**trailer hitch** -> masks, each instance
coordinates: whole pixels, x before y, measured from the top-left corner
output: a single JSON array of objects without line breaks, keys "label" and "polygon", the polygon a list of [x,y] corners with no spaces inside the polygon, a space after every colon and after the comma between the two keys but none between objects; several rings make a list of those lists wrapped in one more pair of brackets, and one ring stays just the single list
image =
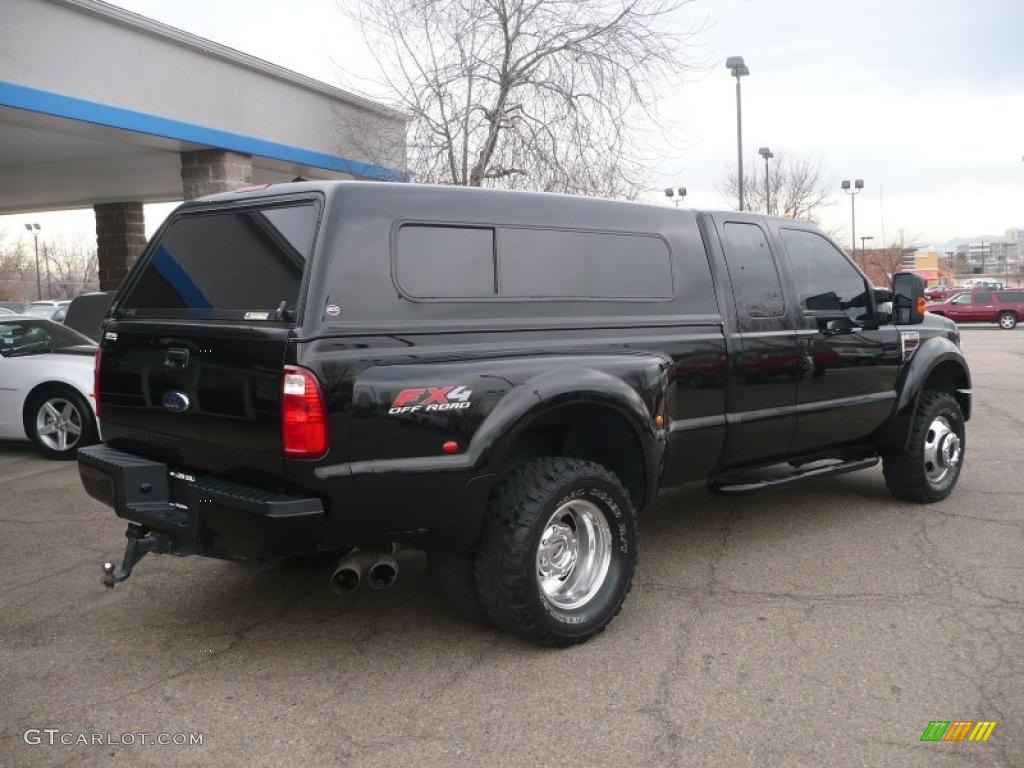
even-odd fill
[{"label": "trailer hitch", "polygon": [[155,532],[150,532],[142,526],[130,524],[125,533],[127,540],[126,550],[120,568],[112,561],[106,561],[103,565],[103,574],[101,581],[105,587],[112,588],[129,577],[134,567],[148,552],[165,553],[170,550],[171,540],[166,534]]}]

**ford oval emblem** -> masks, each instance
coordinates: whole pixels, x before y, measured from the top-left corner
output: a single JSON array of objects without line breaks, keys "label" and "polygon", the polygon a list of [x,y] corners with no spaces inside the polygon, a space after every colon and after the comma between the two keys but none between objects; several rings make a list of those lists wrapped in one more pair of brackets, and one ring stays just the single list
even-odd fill
[{"label": "ford oval emblem", "polygon": [[190,406],[190,400],[187,395],[181,392],[171,390],[165,392],[162,397],[161,402],[163,408],[169,411],[177,413],[185,412]]}]

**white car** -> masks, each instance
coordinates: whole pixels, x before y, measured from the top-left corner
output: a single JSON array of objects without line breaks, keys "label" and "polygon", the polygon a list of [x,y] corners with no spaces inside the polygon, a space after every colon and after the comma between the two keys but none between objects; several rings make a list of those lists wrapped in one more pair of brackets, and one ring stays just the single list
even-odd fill
[{"label": "white car", "polygon": [[98,431],[93,395],[94,361],[97,345],[86,337],[55,322],[37,317],[3,315],[0,319],[0,438],[28,439],[33,441],[46,456],[56,459],[74,459],[79,447],[98,441]]}]

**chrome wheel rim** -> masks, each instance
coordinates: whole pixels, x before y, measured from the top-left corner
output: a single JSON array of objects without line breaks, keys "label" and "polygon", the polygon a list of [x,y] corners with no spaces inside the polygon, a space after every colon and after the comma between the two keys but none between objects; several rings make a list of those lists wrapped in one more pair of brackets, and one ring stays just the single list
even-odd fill
[{"label": "chrome wheel rim", "polygon": [[594,598],[605,582],[611,561],[612,535],[606,517],[594,503],[583,500],[574,500],[561,505],[550,517],[544,527],[536,557],[537,580],[542,595],[549,604],[561,610],[571,610],[581,607]]},{"label": "chrome wheel rim", "polygon": [[1001,326],[1008,329],[1013,328],[1016,322],[1014,317],[1010,315],[1002,315],[999,320]]},{"label": "chrome wheel rim", "polygon": [[953,429],[949,421],[943,416],[939,416],[932,421],[925,435],[924,454],[924,467],[929,480],[934,484],[941,483],[951,473],[955,471],[962,458],[962,443],[960,437]]},{"label": "chrome wheel rim", "polygon": [[54,397],[45,401],[37,412],[36,423],[36,432],[41,442],[47,447],[56,451],[64,451],[76,445],[81,435],[82,429],[82,416],[75,404],[65,398]]}]

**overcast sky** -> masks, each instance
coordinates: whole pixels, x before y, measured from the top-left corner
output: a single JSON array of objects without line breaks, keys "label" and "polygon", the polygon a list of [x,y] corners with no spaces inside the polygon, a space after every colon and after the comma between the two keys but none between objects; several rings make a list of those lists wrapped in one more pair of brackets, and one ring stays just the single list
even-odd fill
[{"label": "overcast sky", "polygon": [[[838,189],[841,178],[863,177],[866,189],[858,198],[858,234],[896,242],[902,228],[908,241],[941,243],[952,238],[997,234],[1024,224],[1024,0],[695,0],[677,18],[678,27],[706,26],[694,58],[706,60],[708,68],[683,75],[659,108],[675,146],[651,144],[651,154],[662,157],[651,176],[651,198],[664,200],[661,187],[684,185],[694,208],[726,205],[715,188],[736,154],[734,88],[723,62],[728,55],[744,55],[752,75],[743,81],[745,155],[753,156],[759,146],[820,157],[836,189],[835,201],[823,214],[823,223],[848,237],[849,201]],[[369,72],[358,34],[330,0],[118,0],[115,4],[333,84],[368,90],[352,76]],[[91,232],[92,211],[46,216],[49,231]],[[148,229],[154,228],[168,209],[164,205],[147,211]],[[764,175],[761,164],[748,170]]]}]

